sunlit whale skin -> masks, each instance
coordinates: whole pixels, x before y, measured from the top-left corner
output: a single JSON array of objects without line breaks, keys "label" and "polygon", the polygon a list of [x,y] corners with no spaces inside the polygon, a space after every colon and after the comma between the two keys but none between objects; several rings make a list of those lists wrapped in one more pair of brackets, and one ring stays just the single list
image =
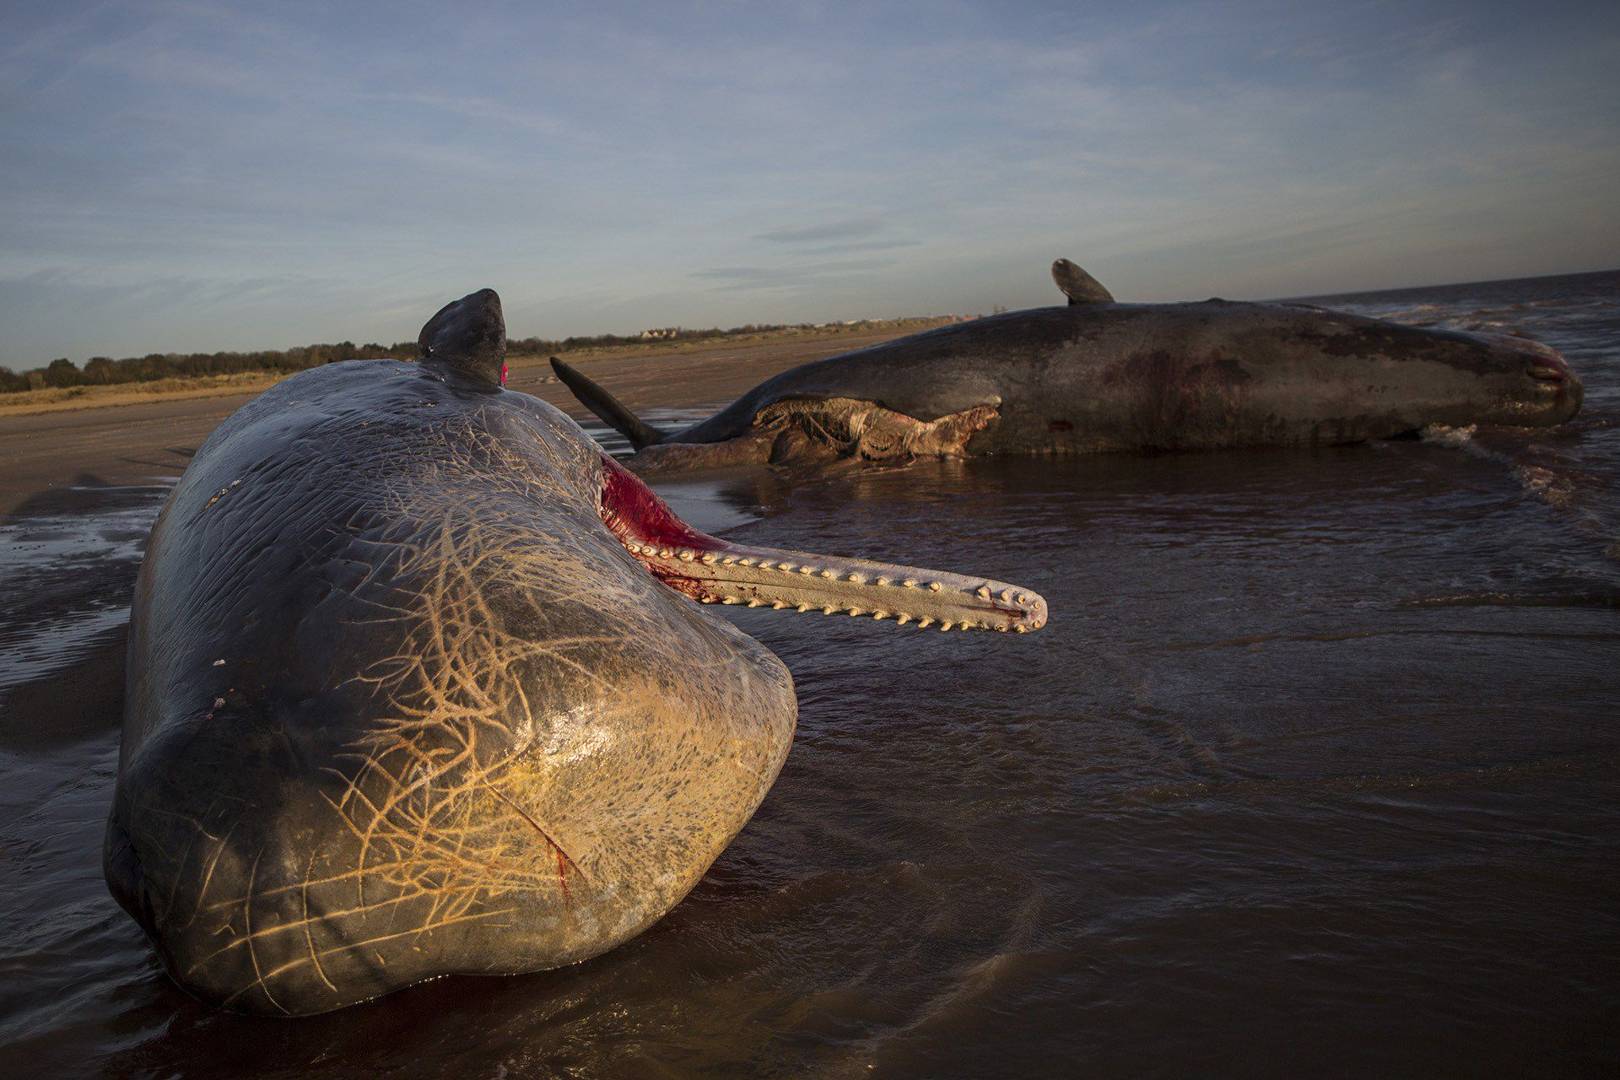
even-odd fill
[{"label": "sunlit whale skin", "polygon": [[553,367],[584,404],[626,435],[639,452],[629,462],[639,473],[749,463],[803,464],[848,459],[892,460],[912,457],[1334,445],[1398,436],[1438,424],[1554,425],[1576,415],[1583,386],[1555,350],[1527,339],[1411,327],[1300,304],[1227,302],[1120,304],[1079,266],[1059,259],[1052,272],[1070,305],[1014,312],[932,330],[791,369],[755,387],[718,414],[676,433],[663,433],[643,422],[579,372],[553,358]]},{"label": "sunlit whale skin", "polygon": [[300,1015],[331,1010],[445,973],[517,973],[578,962],[630,938],[677,904],[752,814],[782,765],[796,722],[793,681],[773,653],[693,601],[876,616],[913,628],[1035,630],[1046,620],[1042,598],[1001,581],[728,543],[689,528],[554,407],[499,386],[505,341],[498,298],[488,289],[448,306],[423,328],[420,362],[362,361],[325,366],[288,379],[233,414],[202,446],[155,524],[136,588],[119,778],[103,856],[110,890],[146,931],[173,979],[203,1000],[248,1012]]}]

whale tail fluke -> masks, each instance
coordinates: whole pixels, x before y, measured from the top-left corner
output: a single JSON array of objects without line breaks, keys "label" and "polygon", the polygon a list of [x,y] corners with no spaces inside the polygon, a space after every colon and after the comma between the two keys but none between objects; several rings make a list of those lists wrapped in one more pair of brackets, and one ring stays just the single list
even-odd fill
[{"label": "whale tail fluke", "polygon": [[637,452],[646,446],[664,442],[669,436],[643,421],[600,386],[553,355],[549,361],[557,376],[591,412],[625,436]]},{"label": "whale tail fluke", "polygon": [[1086,271],[1066,258],[1060,258],[1052,264],[1052,276],[1054,281],[1067,298],[1069,305],[1109,303],[1116,302],[1111,293]]}]

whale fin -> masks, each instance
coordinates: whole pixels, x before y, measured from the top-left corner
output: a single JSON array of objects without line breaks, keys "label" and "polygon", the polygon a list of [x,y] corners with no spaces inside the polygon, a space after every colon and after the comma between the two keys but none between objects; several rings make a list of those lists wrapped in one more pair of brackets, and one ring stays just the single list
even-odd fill
[{"label": "whale fin", "polygon": [[502,307],[498,296],[493,289],[483,289],[444,306],[423,327],[419,335],[419,362],[444,367],[494,387],[500,387],[507,346]]},{"label": "whale fin", "polygon": [[1067,298],[1070,305],[1116,302],[1111,293],[1086,271],[1066,258],[1060,258],[1052,264],[1051,272],[1054,281]]},{"label": "whale fin", "polygon": [[664,442],[668,436],[640,419],[604,389],[575,369],[554,356],[549,361],[558,377],[590,411],[625,436],[636,451],[646,446]]}]

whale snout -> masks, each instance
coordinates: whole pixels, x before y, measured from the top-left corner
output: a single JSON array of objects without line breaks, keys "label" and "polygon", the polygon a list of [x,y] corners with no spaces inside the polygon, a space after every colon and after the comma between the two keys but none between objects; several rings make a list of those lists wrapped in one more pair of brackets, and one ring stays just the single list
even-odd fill
[{"label": "whale snout", "polygon": [[[116,897],[144,928],[174,979],[200,1000],[234,1010],[273,1015],[308,1015],[351,1004],[446,972],[534,970],[584,959],[628,936],[679,899],[672,890],[626,889],[634,880],[618,868],[615,834],[592,840],[582,810],[552,792],[566,776],[575,733],[559,730],[553,737],[564,753],[454,760],[449,740],[432,737],[364,744],[363,752],[338,752],[304,775],[283,775],[274,753],[248,751],[264,767],[237,771],[229,784],[199,780],[187,785],[137,769],[112,815],[105,854],[107,877]],[[703,836],[726,829],[666,829],[664,848],[649,842],[638,854],[658,865],[685,866],[693,879],[719,851],[690,854],[688,831]],[[591,789],[609,802],[626,800],[634,775],[614,769]],[[219,757],[206,734],[176,751],[186,763],[204,764]],[[617,725],[625,730],[650,721],[646,711],[626,707]],[[596,737],[598,755],[613,758],[626,736]],[[619,824],[657,836],[658,830],[633,814]],[[130,811],[154,801],[169,811],[158,817]],[[750,812],[753,805],[721,785],[719,793]],[[740,672],[738,682],[759,694],[749,672]],[[786,750],[780,735],[762,753]],[[770,702],[790,718],[792,705]]]},{"label": "whale snout", "polygon": [[1584,386],[1562,355],[1550,347],[1533,343],[1534,347],[1524,362],[1524,373],[1533,386],[1547,401],[1547,418],[1554,423],[1561,423],[1575,416],[1581,408],[1584,397]]},{"label": "whale snout", "polygon": [[1484,343],[1485,349],[1478,356],[1479,366],[1473,369],[1487,381],[1496,397],[1496,404],[1477,418],[1485,422],[1528,427],[1554,426],[1575,417],[1582,405],[1584,393],[1582,382],[1562,355],[1554,348],[1531,339],[1499,334],[1473,334],[1468,339]]},{"label": "whale snout", "polygon": [[1518,351],[1523,360],[1525,373],[1535,380],[1559,384],[1575,383],[1579,382],[1565,359],[1557,350],[1537,342],[1526,340],[1515,340]]}]

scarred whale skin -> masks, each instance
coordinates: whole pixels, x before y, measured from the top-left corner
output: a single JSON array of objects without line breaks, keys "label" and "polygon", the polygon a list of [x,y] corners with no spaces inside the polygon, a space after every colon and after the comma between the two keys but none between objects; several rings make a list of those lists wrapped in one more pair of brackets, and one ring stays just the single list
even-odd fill
[{"label": "scarred whale skin", "polygon": [[487,289],[448,306],[423,329],[421,362],[357,361],[308,370],[277,385],[225,420],[198,451],[154,526],[134,594],[121,763],[103,856],[110,890],[146,931],[173,979],[202,1000],[243,1011],[291,1016],[333,1010],[443,973],[522,973],[584,960],[637,934],[683,898],[759,805],[787,754],[797,713],[791,677],[773,653],[694,601],[886,617],[910,626],[1027,631],[1045,622],[1044,601],[1001,581],[728,543],[690,529],[554,407],[499,386],[505,343],[498,298]]}]

